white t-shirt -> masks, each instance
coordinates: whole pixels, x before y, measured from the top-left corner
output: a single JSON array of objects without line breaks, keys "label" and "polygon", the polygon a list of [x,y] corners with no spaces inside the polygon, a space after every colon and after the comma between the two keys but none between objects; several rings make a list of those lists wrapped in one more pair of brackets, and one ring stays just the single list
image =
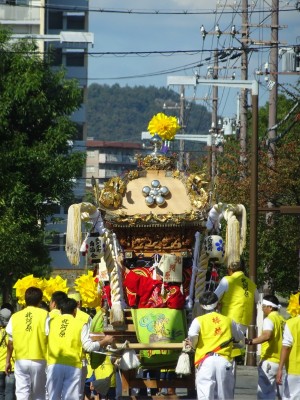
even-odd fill
[{"label": "white t-shirt", "polygon": [[267,317],[265,318],[264,318],[263,322],[262,331],[273,331],[274,327],[274,323]]}]

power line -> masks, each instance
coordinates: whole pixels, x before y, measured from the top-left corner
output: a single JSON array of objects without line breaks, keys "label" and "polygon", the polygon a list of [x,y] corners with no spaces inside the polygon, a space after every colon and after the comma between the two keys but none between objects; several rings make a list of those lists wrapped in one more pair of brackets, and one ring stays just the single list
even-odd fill
[{"label": "power line", "polygon": [[[201,15],[222,14],[226,14],[239,13],[243,10],[236,8],[235,11],[224,11],[224,8],[221,13],[220,13],[215,10],[210,9],[180,10],[168,10],[160,9],[162,10],[130,9],[112,9],[96,8],[92,8],[81,6],[73,6],[61,4],[59,5],[35,5],[19,4],[16,6],[21,7],[43,9],[51,11],[78,12],[84,12],[106,14],[117,14],[140,15],[180,15],[184,16],[189,15]],[[278,12],[282,12],[299,11],[299,8],[291,5],[290,8],[284,9],[278,8]],[[256,10],[252,10],[251,12],[252,14],[259,13],[264,9],[260,9]]]},{"label": "power line", "polygon": [[[193,49],[189,50],[162,50],[156,51],[158,50],[152,51],[124,51],[120,52],[116,51],[109,52],[111,51],[101,52],[103,51],[92,52],[90,51],[85,53],[86,55],[93,56],[107,56],[105,55],[112,56],[129,56],[133,55],[138,56],[144,56],[142,57],[153,55],[167,55],[169,56],[178,54],[182,54],[194,56],[194,55],[201,54],[207,52],[211,53],[214,49]],[[46,52],[32,51],[15,51],[8,50],[4,53],[11,54],[34,54],[47,55],[50,54]],[[260,44],[254,47],[248,47],[248,51],[251,52],[260,50],[265,49],[271,49],[273,44],[268,44],[264,45]],[[231,47],[230,50],[235,51],[240,51],[242,47]],[[286,43],[278,46],[278,48],[285,48],[287,47]],[[299,44],[289,44],[288,47],[295,47],[299,46]],[[23,40],[29,39],[28,37],[24,37]]]}]

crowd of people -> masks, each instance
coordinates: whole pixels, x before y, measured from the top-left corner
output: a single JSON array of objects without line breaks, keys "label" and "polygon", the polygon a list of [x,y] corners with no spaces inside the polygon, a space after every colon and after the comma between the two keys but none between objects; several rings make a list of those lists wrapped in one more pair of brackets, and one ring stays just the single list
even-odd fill
[{"label": "crowd of people", "polygon": [[[25,301],[26,305],[23,309],[12,314],[7,323],[5,330],[5,336],[7,336],[7,351],[4,371],[8,378],[14,373],[15,385],[15,395],[17,400],[56,400],[60,399],[69,400],[78,400],[84,399],[84,391],[87,372],[85,353],[102,350],[108,345],[114,346],[114,337],[106,334],[100,341],[93,341],[90,337],[89,325],[91,320],[90,316],[79,309],[77,300],[63,292],[53,292],[48,312],[41,304],[43,296],[42,289],[35,287],[29,287],[25,293]],[[15,397],[3,397],[6,399]]]},{"label": "crowd of people", "polygon": [[[273,295],[265,295],[261,303],[264,316],[262,331],[258,337],[247,338],[248,327],[252,322],[254,308],[259,298],[256,286],[244,273],[241,263],[232,263],[228,268],[228,275],[223,278],[215,292],[205,292],[199,300],[204,314],[194,319],[189,328],[187,341],[195,348],[195,368],[197,396],[198,400],[206,400],[211,399],[226,400],[234,398],[236,371],[235,357],[240,353],[243,344],[250,346],[261,344],[261,351],[258,372],[257,399],[267,399],[300,400],[300,314],[285,321],[279,312],[280,306],[278,298]],[[298,308],[300,312],[300,295]]]},{"label": "crowd of people", "polygon": [[[300,399],[300,314],[285,321],[280,312],[279,299],[273,295],[265,295],[261,303],[264,319],[260,336],[248,338],[248,326],[253,323],[253,312],[259,301],[259,295],[255,284],[246,276],[240,263],[236,262],[228,266],[228,275],[222,278],[214,292],[210,291],[204,292],[198,300],[203,311],[200,315],[192,320],[188,330],[187,344],[194,349],[195,383],[198,400],[227,400],[234,399],[236,376],[236,358],[245,346],[262,345],[258,370],[257,399]],[[87,354],[93,351],[105,351],[106,345],[115,346],[115,337],[105,334],[102,339],[94,341],[90,336],[91,316],[80,309],[80,299],[77,293],[53,292],[49,305],[42,303],[43,293],[38,287],[29,287],[25,293],[25,306],[22,310],[15,312],[10,304],[3,304],[0,311],[0,400],[84,400],[86,387],[90,386],[87,365]]]}]

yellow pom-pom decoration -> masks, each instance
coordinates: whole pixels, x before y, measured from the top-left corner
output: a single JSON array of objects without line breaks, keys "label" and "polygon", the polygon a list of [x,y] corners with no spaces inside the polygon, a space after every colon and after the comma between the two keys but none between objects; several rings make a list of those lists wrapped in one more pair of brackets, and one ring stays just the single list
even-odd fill
[{"label": "yellow pom-pom decoration", "polygon": [[82,307],[93,308],[98,308],[101,303],[102,294],[99,290],[98,284],[96,281],[92,271],[88,271],[88,273],[77,278],[74,283],[74,289],[80,293],[82,303]]},{"label": "yellow pom-pom decoration", "polygon": [[177,118],[172,116],[168,116],[163,113],[159,113],[152,117],[152,118],[148,125],[148,130],[152,136],[157,135],[155,134],[159,135],[162,140],[169,140],[167,141],[173,140],[177,132],[180,128],[180,126],[178,123]]},{"label": "yellow pom-pom decoration", "polygon": [[294,316],[300,315],[300,309],[299,300],[300,292],[290,295],[289,303],[286,310],[291,316],[292,317],[296,317]]},{"label": "yellow pom-pom decoration", "polygon": [[44,288],[44,279],[35,277],[33,275],[29,275],[25,277],[18,280],[13,287],[16,291],[16,296],[18,299],[18,303],[23,306],[25,306],[26,305],[25,300],[25,294],[26,290],[30,287],[37,287],[41,289],[42,291]]},{"label": "yellow pom-pom decoration", "polygon": [[53,293],[57,291],[61,291],[67,293],[68,293],[69,288],[67,286],[67,280],[62,278],[58,275],[55,278],[51,277],[47,280],[44,281],[44,288],[43,295],[44,295],[43,299],[47,302],[49,302]]}]

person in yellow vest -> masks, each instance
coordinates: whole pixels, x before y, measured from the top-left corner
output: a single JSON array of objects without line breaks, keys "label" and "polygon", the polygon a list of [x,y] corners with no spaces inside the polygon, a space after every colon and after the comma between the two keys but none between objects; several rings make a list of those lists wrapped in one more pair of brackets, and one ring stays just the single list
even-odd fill
[{"label": "person in yellow vest", "polygon": [[235,382],[231,354],[233,340],[238,341],[243,337],[243,333],[235,322],[230,318],[222,315],[216,311],[218,303],[218,298],[216,294],[212,292],[206,292],[200,297],[199,302],[205,313],[205,314],[195,318],[190,325],[188,332],[188,342],[195,350],[194,364],[195,364],[197,400],[202,400],[212,399],[224,400],[233,399]]},{"label": "person in yellow vest", "polygon": [[245,340],[246,344],[255,345],[262,344],[261,349],[260,361],[258,367],[258,376],[257,399],[270,399],[275,400],[278,394],[280,397],[280,390],[276,383],[276,373],[277,375],[279,365],[283,331],[285,323],[285,319],[279,314],[280,305],[277,297],[273,295],[267,295],[263,297],[262,305],[264,318],[261,335],[255,338]]},{"label": "person in yellow vest", "polygon": [[[90,330],[90,328],[92,320],[91,316],[85,312],[81,310],[82,302],[81,297],[79,292],[72,290],[68,293],[68,297],[73,299],[76,301],[77,305],[77,309],[75,318],[83,322],[83,323],[88,325],[88,330]],[[81,383],[80,396],[80,400],[84,399],[85,386],[88,372],[88,365],[87,358],[85,352],[83,352],[82,355],[82,363],[81,376],[82,374]]]},{"label": "person in yellow vest", "polygon": [[5,372],[7,349],[8,336],[5,329],[10,318],[12,313],[10,309],[4,308],[0,310],[0,400],[15,400],[15,378],[13,370],[13,364],[12,367],[12,371],[8,376]]},{"label": "person in yellow vest", "polygon": [[16,394],[17,400],[21,399],[25,400],[29,399],[34,400],[44,400],[46,395],[45,389],[46,383],[46,365],[47,343],[47,332],[48,312],[39,307],[43,297],[43,293],[41,289],[36,287],[29,287],[25,292],[25,302],[26,306],[24,309],[13,314],[10,319],[6,328],[6,331],[9,337],[6,364],[5,370],[7,374],[11,374],[12,366],[11,361],[13,349],[15,353],[15,369],[14,369],[16,384]]},{"label": "person in yellow vest", "polygon": [[244,275],[244,264],[240,262],[233,262],[228,267],[228,275],[222,278],[218,286],[214,292],[218,297],[220,303],[219,308],[220,313],[231,318],[240,325],[240,327],[245,333],[251,322],[254,308],[254,304],[258,302],[259,295],[255,283]]},{"label": "person in yellow vest", "polygon": [[69,298],[61,304],[61,315],[51,319],[49,324],[47,381],[47,389],[49,400],[78,400],[80,395],[81,381],[82,357],[83,348],[86,352],[97,351],[109,344],[114,345],[114,336],[107,335],[100,341],[92,341],[89,336],[89,332],[88,325],[75,318],[77,310],[77,302],[73,299]]},{"label": "person in yellow vest", "polygon": [[[237,323],[245,336],[250,322],[251,324],[255,304],[258,303],[259,297],[258,291],[255,283],[245,275],[244,271],[245,267],[243,259],[239,262],[234,262],[229,265],[227,269],[228,274],[222,278],[218,286],[214,292],[218,296],[219,302],[219,310],[221,314],[231,318]],[[232,351],[232,357],[237,357],[242,354],[241,350],[244,346],[244,339],[239,343],[234,343]],[[234,362],[234,370],[236,374],[236,366]]]},{"label": "person in yellow vest", "polygon": [[[295,400],[300,399],[300,306],[300,295],[298,294],[299,305],[296,307],[298,315],[287,320],[285,326],[283,334],[282,346],[279,366],[276,378],[276,382],[280,385],[283,383],[283,387],[282,400]],[[283,372],[284,366],[286,369],[286,374],[283,382]]]},{"label": "person in yellow vest", "polygon": [[53,291],[49,304],[50,311],[49,314],[50,318],[56,317],[57,315],[61,315],[61,313],[60,309],[62,301],[66,300],[68,297],[67,293],[66,293],[62,291],[55,291],[54,293]]},{"label": "person in yellow vest", "polygon": [[[233,262],[227,267],[228,275],[222,278],[218,286],[214,292],[218,297],[219,301],[219,310],[221,314],[230,317],[237,323],[238,323],[245,336],[252,319],[255,304],[259,301],[259,295],[255,283],[245,276],[244,271],[244,262]],[[241,350],[244,346],[244,338],[240,343],[234,343],[232,356],[236,357],[241,355]]]}]

